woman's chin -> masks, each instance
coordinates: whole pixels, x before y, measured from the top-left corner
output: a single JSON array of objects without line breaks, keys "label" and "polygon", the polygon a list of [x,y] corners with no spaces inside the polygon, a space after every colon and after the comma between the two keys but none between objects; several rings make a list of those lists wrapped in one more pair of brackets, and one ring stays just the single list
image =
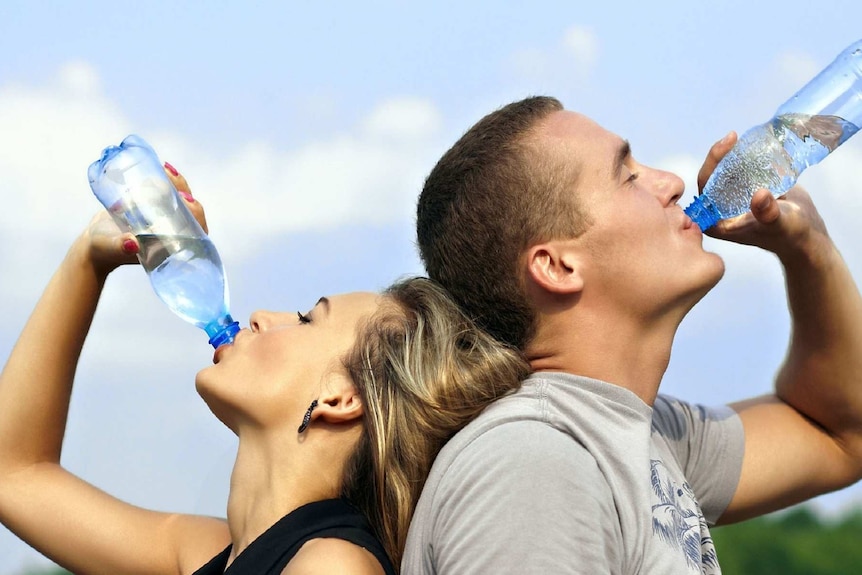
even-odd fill
[{"label": "woman's chin", "polygon": [[203,400],[215,417],[236,434],[237,432],[234,414],[235,410],[227,400],[222,395],[218,393],[218,388],[212,385],[212,381],[205,372],[211,368],[207,368],[198,372],[195,381],[196,391]]}]

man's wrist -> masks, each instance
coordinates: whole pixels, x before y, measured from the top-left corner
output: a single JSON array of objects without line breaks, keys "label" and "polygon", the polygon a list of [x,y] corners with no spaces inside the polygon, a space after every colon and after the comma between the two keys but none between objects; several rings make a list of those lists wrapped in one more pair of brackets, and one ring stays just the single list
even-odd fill
[{"label": "man's wrist", "polygon": [[828,235],[813,231],[803,239],[788,243],[785,249],[778,250],[776,254],[784,267],[789,272],[797,271],[809,273],[828,270],[837,263],[843,261],[832,239]]}]

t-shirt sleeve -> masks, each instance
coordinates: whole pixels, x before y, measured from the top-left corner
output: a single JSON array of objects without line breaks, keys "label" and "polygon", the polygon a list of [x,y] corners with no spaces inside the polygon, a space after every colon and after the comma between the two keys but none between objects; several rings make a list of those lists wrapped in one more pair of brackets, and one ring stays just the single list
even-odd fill
[{"label": "t-shirt sleeve", "polygon": [[654,405],[653,430],[661,436],[670,450],[675,454],[689,484],[696,495],[708,524],[714,524],[728,506],[736,490],[741,472],[744,449],[744,430],[739,416],[729,406],[709,407],[684,402],[672,397],[660,395]]},{"label": "t-shirt sleeve", "polygon": [[598,574],[618,571],[620,562],[621,534],[610,489],[592,456],[573,438],[541,422],[523,421],[506,423],[482,434],[464,449],[446,470],[434,500],[435,515],[432,525],[432,553],[436,573],[440,575],[501,574]]}]

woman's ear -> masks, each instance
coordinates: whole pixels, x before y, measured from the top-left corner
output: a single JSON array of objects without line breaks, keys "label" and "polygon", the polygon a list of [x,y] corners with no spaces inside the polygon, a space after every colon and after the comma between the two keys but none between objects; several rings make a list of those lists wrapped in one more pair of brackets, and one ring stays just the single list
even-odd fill
[{"label": "woman's ear", "polygon": [[576,252],[570,242],[563,240],[557,240],[532,246],[527,253],[527,272],[532,282],[546,291],[556,294],[574,294],[583,290],[584,282],[581,267],[581,263]]},{"label": "woman's ear", "polygon": [[344,382],[335,389],[328,388],[320,398],[313,418],[318,418],[328,423],[347,423],[361,418],[364,412],[363,402],[361,396],[353,384]]}]

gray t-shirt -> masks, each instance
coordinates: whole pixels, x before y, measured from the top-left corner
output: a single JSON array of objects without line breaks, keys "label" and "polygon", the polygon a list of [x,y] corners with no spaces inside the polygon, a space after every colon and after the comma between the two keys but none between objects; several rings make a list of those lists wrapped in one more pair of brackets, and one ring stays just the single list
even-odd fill
[{"label": "gray t-shirt", "polygon": [[713,524],[730,502],[740,474],[744,444],[742,423],[730,408],[706,409],[660,395],[652,408],[627,389],[592,379],[561,373],[538,373],[527,379],[519,391],[494,403],[447,443],[436,459],[416,509],[409,532],[401,572],[405,575],[467,575],[479,573],[558,574],[720,574],[708,524]]}]

